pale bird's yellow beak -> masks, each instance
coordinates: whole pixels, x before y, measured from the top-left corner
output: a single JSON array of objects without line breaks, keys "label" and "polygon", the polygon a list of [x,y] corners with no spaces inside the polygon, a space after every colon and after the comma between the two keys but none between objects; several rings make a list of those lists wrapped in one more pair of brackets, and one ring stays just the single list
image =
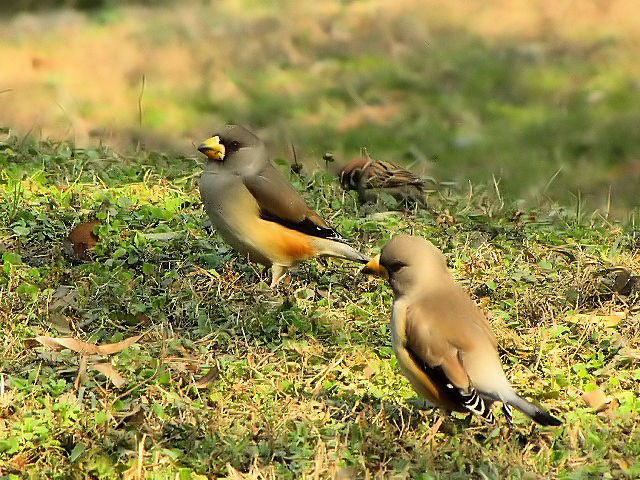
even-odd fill
[{"label": "pale bird's yellow beak", "polygon": [[363,269],[359,272],[362,274],[368,274],[387,279],[389,277],[387,269],[379,263],[380,259],[380,254],[370,258],[369,262],[363,267]]},{"label": "pale bird's yellow beak", "polygon": [[214,136],[205,140],[196,148],[210,159],[218,161],[223,161],[225,154],[225,147],[222,143],[221,145],[219,136]]}]

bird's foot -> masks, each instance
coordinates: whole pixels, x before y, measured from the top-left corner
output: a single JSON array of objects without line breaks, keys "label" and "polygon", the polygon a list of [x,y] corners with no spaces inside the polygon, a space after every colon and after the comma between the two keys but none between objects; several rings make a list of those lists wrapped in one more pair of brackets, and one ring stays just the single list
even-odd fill
[{"label": "bird's foot", "polygon": [[273,264],[272,267],[272,280],[270,286],[271,289],[275,288],[279,283],[287,274],[287,267],[280,265]]},{"label": "bird's foot", "polygon": [[506,418],[506,419],[509,429],[513,429],[513,410],[511,406],[505,403],[503,403],[502,408],[504,414]]}]

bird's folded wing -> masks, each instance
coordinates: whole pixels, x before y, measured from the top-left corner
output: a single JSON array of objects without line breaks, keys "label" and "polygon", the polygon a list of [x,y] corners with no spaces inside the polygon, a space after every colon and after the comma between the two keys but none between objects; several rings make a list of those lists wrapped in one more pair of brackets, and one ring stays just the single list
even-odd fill
[{"label": "bird's folded wing", "polygon": [[259,205],[261,217],[266,220],[278,223],[288,228],[313,236],[341,241],[342,237],[332,228],[316,213],[307,206],[300,194],[269,164],[259,174],[243,177],[244,184]]},{"label": "bird's folded wing", "polygon": [[409,171],[391,163],[383,161],[371,162],[366,168],[367,172],[367,188],[389,188],[402,186],[413,185],[420,189],[424,186],[424,181]]},{"label": "bird's folded wing", "polygon": [[459,357],[459,351],[451,341],[447,329],[439,329],[441,320],[434,316],[438,312],[419,304],[408,307],[406,315],[406,347],[419,368],[425,373],[438,388],[448,391],[453,388],[467,390],[469,386],[469,378]]}]

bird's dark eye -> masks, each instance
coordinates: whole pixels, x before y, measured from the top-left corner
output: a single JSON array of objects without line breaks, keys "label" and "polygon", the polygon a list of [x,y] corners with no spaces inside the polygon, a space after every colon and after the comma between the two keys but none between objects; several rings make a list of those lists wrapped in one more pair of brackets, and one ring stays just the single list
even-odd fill
[{"label": "bird's dark eye", "polygon": [[394,261],[387,265],[387,269],[390,273],[394,273],[398,271],[407,265],[403,262],[399,261]]},{"label": "bird's dark eye", "polygon": [[233,140],[235,141],[230,142],[229,146],[230,150],[235,151],[236,151],[241,147],[240,142]]}]

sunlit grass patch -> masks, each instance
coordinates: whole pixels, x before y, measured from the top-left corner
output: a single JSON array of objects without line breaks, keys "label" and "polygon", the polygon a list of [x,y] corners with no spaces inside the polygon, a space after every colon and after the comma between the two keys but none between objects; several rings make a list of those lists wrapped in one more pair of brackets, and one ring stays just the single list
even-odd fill
[{"label": "sunlit grass patch", "polygon": [[[0,366],[4,388],[0,394],[0,467],[6,475],[58,478],[88,474],[100,479],[143,474],[150,478],[201,478],[244,474],[249,478],[280,478],[352,476],[431,478],[502,477],[604,475],[633,478],[638,473],[638,313],[639,287],[628,284],[639,268],[637,227],[632,223],[613,223],[588,212],[550,206],[519,210],[496,185],[458,192],[441,185],[429,198],[433,212],[364,212],[327,172],[291,174],[284,161],[278,164],[309,203],[365,252],[375,254],[393,233],[425,235],[444,251],[454,275],[489,315],[508,377],[521,393],[538,401],[565,421],[559,429],[542,429],[516,414],[514,429],[488,429],[457,414],[447,419],[435,436],[430,429],[439,412],[420,409],[413,391],[398,369],[389,338],[391,291],[384,283],[357,276],[358,266],[337,260],[309,261],[293,271],[290,283],[270,292],[262,268],[248,264],[203,225],[205,218],[197,192],[198,160],[143,151],[124,157],[105,148],[79,149],[65,142],[29,143],[11,137],[0,145],[0,320],[3,330]],[[70,349],[58,351],[34,344],[35,336],[71,337],[100,346],[142,334],[130,347],[105,358],[125,381],[119,388],[110,376],[90,368],[96,361]],[[93,261],[81,262],[63,247],[70,228],[95,218],[98,244],[89,251]],[[601,389],[608,402],[598,414],[582,400],[582,393]]]}]

